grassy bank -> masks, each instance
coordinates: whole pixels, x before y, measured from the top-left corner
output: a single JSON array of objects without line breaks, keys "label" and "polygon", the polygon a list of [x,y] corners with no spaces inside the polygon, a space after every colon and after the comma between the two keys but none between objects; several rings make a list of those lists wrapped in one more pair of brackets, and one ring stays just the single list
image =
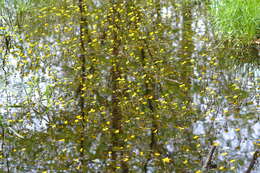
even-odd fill
[{"label": "grassy bank", "polygon": [[211,7],[212,20],[213,22],[216,33],[220,34],[224,39],[233,40],[238,40],[244,43],[249,43],[253,40],[260,36],[260,0],[212,0]]}]

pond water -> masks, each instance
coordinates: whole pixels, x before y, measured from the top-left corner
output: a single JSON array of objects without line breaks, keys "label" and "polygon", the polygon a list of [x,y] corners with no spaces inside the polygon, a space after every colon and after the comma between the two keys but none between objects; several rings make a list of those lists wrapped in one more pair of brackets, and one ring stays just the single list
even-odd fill
[{"label": "pond water", "polygon": [[[79,13],[74,6],[68,7],[75,1],[64,1],[64,4],[54,3],[44,9],[35,7],[35,11],[21,17],[24,21],[22,29],[18,31],[8,26],[5,11],[1,12],[3,25],[7,28],[1,35],[0,103],[1,121],[1,155],[0,168],[5,172],[155,172],[174,172],[178,173],[193,172],[245,172],[248,168],[255,152],[260,150],[260,112],[259,103],[260,61],[259,51],[253,47],[246,47],[235,45],[222,41],[220,36],[216,36],[208,16],[207,3],[195,1],[191,3],[162,0],[148,4],[140,2],[141,10],[129,2],[133,13],[142,12],[155,19],[148,21],[141,21],[140,33],[131,28],[131,24],[124,24],[118,33],[120,39],[107,36],[104,42],[89,44],[109,29],[109,23],[102,25],[103,18],[110,6],[105,6],[101,0],[88,6],[89,10],[93,15],[86,15],[90,21],[89,32],[83,39],[87,44],[81,45],[82,23]],[[133,39],[133,31],[136,35],[150,32],[151,39]],[[203,168],[210,152],[215,147],[208,170]],[[256,161],[252,173],[260,172],[259,161]],[[122,16],[120,20],[133,20]],[[113,26],[111,32],[107,35],[113,35]],[[15,13],[17,18],[22,14]],[[6,38],[10,38],[8,45]],[[83,61],[82,56],[88,60]],[[5,36],[9,32],[10,37]]]}]

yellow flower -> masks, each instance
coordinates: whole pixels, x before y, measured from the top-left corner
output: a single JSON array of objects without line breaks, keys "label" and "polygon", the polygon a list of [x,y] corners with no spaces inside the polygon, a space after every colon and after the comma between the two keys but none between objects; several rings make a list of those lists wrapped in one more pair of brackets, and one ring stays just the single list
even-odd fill
[{"label": "yellow flower", "polygon": [[219,146],[220,145],[219,142],[215,142],[214,141],[213,146]]},{"label": "yellow flower", "polygon": [[220,170],[224,170],[224,167],[222,166],[218,169]]},{"label": "yellow flower", "polygon": [[130,159],[127,158],[124,158],[123,161],[126,162]]},{"label": "yellow flower", "polygon": [[195,139],[195,140],[199,138],[199,136],[194,136],[193,139]]},{"label": "yellow flower", "polygon": [[232,97],[235,99],[237,99],[239,97],[236,95]]},{"label": "yellow flower", "polygon": [[223,156],[229,155],[227,154],[229,153],[225,152],[220,154]]},{"label": "yellow flower", "polygon": [[160,156],[160,153],[154,153],[155,156]]},{"label": "yellow flower", "polygon": [[95,109],[90,108],[92,109],[88,112],[90,113],[94,113],[95,111]]},{"label": "yellow flower", "polygon": [[131,135],[130,138],[133,138],[131,139],[135,138],[135,135]]},{"label": "yellow flower", "polygon": [[238,131],[236,132],[240,131],[240,128],[236,128],[235,131]]},{"label": "yellow flower", "polygon": [[109,129],[106,127],[101,130],[103,131],[107,131]]},{"label": "yellow flower", "polygon": [[75,117],[78,119],[82,119],[82,117],[83,116],[79,115]]},{"label": "yellow flower", "polygon": [[57,141],[61,142],[64,142],[66,140],[64,139],[61,139]]},{"label": "yellow flower", "polygon": [[91,75],[90,73],[87,77],[88,79],[92,79],[93,77],[92,73]]},{"label": "yellow flower", "polygon": [[172,160],[170,158],[166,157],[167,158],[163,158],[162,160],[164,163],[168,163]]},{"label": "yellow flower", "polygon": [[232,159],[231,161],[230,159],[230,163],[232,163],[236,161],[237,160]]}]

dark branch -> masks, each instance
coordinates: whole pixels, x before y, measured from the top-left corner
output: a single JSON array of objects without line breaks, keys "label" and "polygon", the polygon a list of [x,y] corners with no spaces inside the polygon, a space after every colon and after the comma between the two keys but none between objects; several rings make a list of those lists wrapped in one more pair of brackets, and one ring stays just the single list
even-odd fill
[{"label": "dark branch", "polygon": [[212,167],[212,161],[214,153],[216,149],[216,146],[212,146],[212,147],[208,155],[204,165],[203,164],[203,169],[207,169]]},{"label": "dark branch", "polygon": [[251,171],[252,171],[254,167],[258,157],[259,157],[260,153],[258,150],[254,152],[253,157],[247,170],[245,173],[251,173]]}]

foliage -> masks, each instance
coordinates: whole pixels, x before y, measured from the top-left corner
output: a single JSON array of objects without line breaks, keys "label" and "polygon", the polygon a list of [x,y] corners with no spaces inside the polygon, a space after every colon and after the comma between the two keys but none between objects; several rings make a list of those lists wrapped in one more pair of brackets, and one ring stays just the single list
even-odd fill
[{"label": "foliage", "polygon": [[237,39],[244,42],[250,42],[253,38],[259,37],[260,31],[260,1],[258,0],[213,0],[211,3],[211,10],[213,22],[215,26],[217,32],[228,39]]}]

